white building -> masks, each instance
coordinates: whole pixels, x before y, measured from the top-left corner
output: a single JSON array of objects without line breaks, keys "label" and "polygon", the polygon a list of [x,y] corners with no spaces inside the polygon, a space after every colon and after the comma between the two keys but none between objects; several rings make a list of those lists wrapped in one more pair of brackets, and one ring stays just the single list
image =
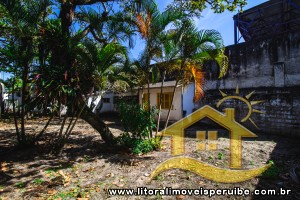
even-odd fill
[{"label": "white building", "polygon": [[[172,108],[170,114],[170,121],[177,121],[185,116],[190,114],[193,112],[194,106],[193,100],[194,94],[194,83],[191,83],[183,88],[182,85],[177,85],[175,92],[174,99],[172,104]],[[162,120],[166,120],[168,112],[171,102],[174,88],[175,84],[175,81],[167,81],[169,82],[164,82],[163,91],[161,117]],[[161,83],[157,83],[153,84],[150,84],[150,107],[154,107],[158,108],[159,104],[160,98]],[[148,88],[144,87],[139,93],[139,101],[140,105],[147,106],[148,96]]]},{"label": "white building", "polygon": [[107,91],[109,92],[98,92],[87,97],[87,103],[88,107],[90,107],[94,113],[101,113],[114,111],[114,94],[115,93]]}]

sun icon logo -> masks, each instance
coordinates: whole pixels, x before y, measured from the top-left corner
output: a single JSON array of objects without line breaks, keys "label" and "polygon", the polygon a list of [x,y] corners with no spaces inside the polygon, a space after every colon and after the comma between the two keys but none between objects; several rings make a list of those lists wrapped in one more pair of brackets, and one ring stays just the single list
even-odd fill
[{"label": "sun icon logo", "polygon": [[259,110],[253,108],[253,106],[264,102],[264,100],[258,101],[250,101],[251,96],[256,92],[254,91],[253,91],[245,96],[246,97],[240,96],[239,88],[237,84],[236,91],[236,95],[228,95],[220,90],[219,90],[223,98],[217,103],[216,107],[219,108],[220,105],[225,101],[230,99],[234,99],[239,100],[243,102],[247,105],[248,109],[248,111],[247,115],[243,118],[242,117],[241,122],[246,122],[248,119],[257,129],[258,127],[251,118],[252,113],[258,113],[265,114],[265,113]]}]

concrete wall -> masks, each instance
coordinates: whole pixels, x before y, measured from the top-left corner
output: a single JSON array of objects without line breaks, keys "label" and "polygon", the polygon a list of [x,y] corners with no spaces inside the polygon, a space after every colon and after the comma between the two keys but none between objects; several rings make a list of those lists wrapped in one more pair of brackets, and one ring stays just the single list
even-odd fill
[{"label": "concrete wall", "polygon": [[[254,108],[265,112],[265,114],[255,113],[250,118],[257,124],[260,129],[257,129],[248,121],[245,125],[256,132],[267,133],[276,133],[286,135],[300,136],[300,43],[300,33],[296,33],[261,41],[254,41],[227,47],[226,51],[230,61],[229,71],[225,78],[216,81],[218,70],[212,70],[207,68],[207,81],[205,85],[206,91],[206,96],[198,106],[201,106],[205,104],[216,105],[217,101],[222,98],[218,90],[220,89],[228,94],[234,94],[236,86],[239,86],[241,95],[246,95],[255,90],[250,100],[265,100],[264,103],[253,106]],[[230,106],[237,106],[237,118],[240,118],[246,114],[247,110],[244,103],[229,101],[223,105]]]},{"label": "concrete wall", "polygon": [[[170,113],[170,121],[176,121],[182,118],[182,88],[177,86],[173,102],[173,108]],[[151,88],[150,91],[150,105],[151,107],[155,106],[156,108],[157,104],[157,94],[160,93],[160,88]],[[139,94],[139,100],[141,106],[142,104],[142,97],[143,93],[148,93],[148,91],[145,87],[143,91],[141,90]],[[166,120],[168,109],[162,109],[161,118],[162,120]],[[164,87],[163,92],[164,93],[169,92],[173,92],[173,87]]]}]

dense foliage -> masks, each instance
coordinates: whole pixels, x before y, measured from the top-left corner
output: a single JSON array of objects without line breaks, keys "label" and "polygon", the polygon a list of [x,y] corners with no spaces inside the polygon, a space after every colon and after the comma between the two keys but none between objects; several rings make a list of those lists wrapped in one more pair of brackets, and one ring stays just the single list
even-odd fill
[{"label": "dense foliage", "polygon": [[[226,58],[223,53],[223,43],[218,31],[197,31],[190,18],[209,5],[215,12],[221,12],[245,5],[245,1],[201,1],[197,0],[183,1],[174,1],[165,11],[161,12],[154,0],[129,0],[125,1],[103,0],[59,0],[55,1],[45,0],[0,0],[0,70],[11,74],[11,78],[5,82],[12,96],[12,107],[17,139],[22,146],[30,146],[37,143],[41,138],[54,117],[61,116],[62,106],[67,106],[67,113],[61,120],[61,127],[53,138],[57,138],[53,143],[59,143],[58,147],[62,148],[70,135],[79,117],[85,120],[101,134],[102,139],[111,144],[116,142],[115,138],[102,120],[86,104],[88,96],[97,92],[101,94],[106,90],[111,90],[115,92],[123,92],[131,88],[148,86],[148,92],[150,83],[160,81],[168,72],[177,76],[176,83],[189,81],[192,77],[199,82],[199,76],[204,60],[215,59],[220,67],[220,77],[224,75],[227,69]],[[154,127],[153,113],[150,109],[145,111],[136,105],[120,105],[121,112],[131,115],[130,121],[123,117],[123,122],[126,133],[131,133],[131,137],[136,139],[153,138],[152,131]],[[26,118],[37,107],[49,119],[42,131],[32,134],[26,132]],[[128,47],[133,47],[134,43],[133,38],[137,34],[145,43],[145,47],[141,51],[141,57],[136,61],[129,60]],[[21,106],[14,103],[18,93],[21,97]],[[147,149],[148,143],[135,144],[142,149]],[[166,64],[150,65],[150,63],[158,60]],[[168,30],[170,24],[175,29]]]},{"label": "dense foliage", "polygon": [[155,118],[154,120],[155,112],[155,108],[150,109],[150,117],[148,114],[148,110],[144,110],[140,105],[134,103],[130,104],[121,103],[118,105],[118,109],[120,114],[122,124],[124,128],[124,132],[127,133],[131,133],[131,137],[135,138],[144,139],[149,137],[149,131],[155,128]]}]

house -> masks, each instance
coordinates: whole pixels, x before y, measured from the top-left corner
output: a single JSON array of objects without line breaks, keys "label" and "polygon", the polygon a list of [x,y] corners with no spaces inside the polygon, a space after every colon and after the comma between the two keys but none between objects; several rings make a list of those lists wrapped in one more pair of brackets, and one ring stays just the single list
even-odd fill
[{"label": "house", "polygon": [[94,113],[102,113],[114,111],[115,106],[114,105],[114,93],[109,91],[105,92],[104,91],[100,92],[97,92],[87,96],[87,103],[88,107],[90,107]]},{"label": "house", "polygon": [[[171,108],[170,117],[170,121],[177,121],[181,119],[185,116],[190,114],[193,112],[194,106],[193,99],[195,86],[193,82],[185,86],[178,84],[175,90],[174,99]],[[161,107],[162,109],[161,112],[161,120],[166,120],[169,108],[172,100],[173,92],[176,81],[169,81],[165,82],[164,81],[163,92]],[[158,108],[160,99],[161,82],[159,82],[154,84],[150,84],[150,107]],[[148,89],[145,85],[145,87],[139,91],[139,102],[144,108],[148,108]]]},{"label": "house", "polygon": [[91,108],[94,113],[100,113],[115,112],[117,109],[117,105],[120,100],[122,100],[126,102],[129,101],[136,101],[137,97],[137,91],[135,90],[136,91],[132,91],[120,94],[115,93],[111,91],[107,91],[97,92],[87,96],[87,105]]}]

